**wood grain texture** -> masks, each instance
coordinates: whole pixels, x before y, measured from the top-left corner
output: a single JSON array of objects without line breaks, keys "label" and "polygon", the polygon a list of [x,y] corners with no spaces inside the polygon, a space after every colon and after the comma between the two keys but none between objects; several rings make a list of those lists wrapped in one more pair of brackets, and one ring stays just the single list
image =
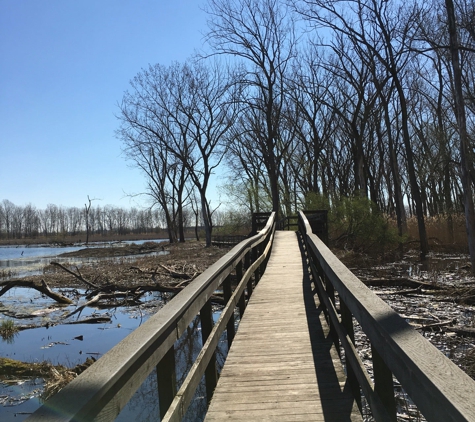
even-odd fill
[{"label": "wood grain texture", "polygon": [[349,391],[340,361],[328,335],[328,328],[325,323],[320,309],[316,307],[309,280],[304,274],[297,237],[294,232],[276,232],[273,249],[265,272],[255,290],[242,319],[222,372],[205,420],[206,422],[223,421],[339,421],[362,420]]}]

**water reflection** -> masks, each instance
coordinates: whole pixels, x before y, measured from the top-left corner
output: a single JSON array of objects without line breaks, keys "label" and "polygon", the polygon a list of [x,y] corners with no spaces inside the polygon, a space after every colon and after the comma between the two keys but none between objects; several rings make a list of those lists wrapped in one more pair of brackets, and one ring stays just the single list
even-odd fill
[{"label": "water reflection", "polygon": [[[157,373],[155,369],[148,377],[119,415],[116,421],[125,422],[132,420],[137,421],[160,421],[160,412],[158,399]],[[178,390],[185,380],[196,358],[200,352],[202,347],[201,326],[199,317],[196,317],[175,345],[175,353],[177,384]],[[207,406],[206,389],[203,377],[191,402],[183,421],[188,422],[199,422],[203,421],[206,414]],[[226,332],[224,332],[218,344],[217,355],[217,367],[219,373],[221,371],[228,349]],[[213,317],[215,321],[219,318],[220,310],[215,310]]]},{"label": "water reflection", "polygon": [[[79,264],[87,262],[96,262],[102,259],[117,259],[115,258],[63,258],[59,255],[70,252],[75,252],[87,248],[95,248],[118,247],[133,243],[138,244],[142,244],[146,242],[154,242],[159,243],[164,241],[164,239],[154,239],[156,240],[132,241],[128,241],[117,243],[105,243],[101,242],[91,243],[87,246],[83,244],[65,247],[61,246],[38,245],[32,246],[23,245],[19,246],[0,246],[0,277],[4,278],[15,277],[22,277],[41,274],[44,266],[48,265],[52,259],[59,262],[72,262],[75,264]],[[148,256],[162,255],[168,252],[162,251],[149,254]]]},{"label": "water reflection", "polygon": [[[2,270],[2,261],[0,261],[0,278],[23,277],[43,274],[45,266],[49,265],[52,259],[57,262],[64,264],[75,265],[80,265],[86,263],[93,263],[101,261],[109,261],[130,260],[132,261],[137,259],[137,255],[126,255],[115,257],[87,258],[55,257],[55,256],[33,259],[17,260],[3,261],[3,273]],[[150,257],[169,254],[169,251],[160,251],[147,254]]]}]

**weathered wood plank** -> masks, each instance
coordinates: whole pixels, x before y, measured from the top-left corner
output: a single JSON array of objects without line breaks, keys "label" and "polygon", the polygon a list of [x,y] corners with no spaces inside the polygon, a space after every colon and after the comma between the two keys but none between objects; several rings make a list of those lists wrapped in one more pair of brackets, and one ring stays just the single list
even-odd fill
[{"label": "weathered wood plank", "polygon": [[304,275],[296,233],[290,232],[276,232],[273,249],[266,269],[250,300],[225,363],[206,418],[206,422],[255,420],[264,421],[319,421],[330,420],[339,421],[362,420],[349,393],[341,363],[328,335],[328,327],[324,325],[323,317],[316,308],[309,281]]}]

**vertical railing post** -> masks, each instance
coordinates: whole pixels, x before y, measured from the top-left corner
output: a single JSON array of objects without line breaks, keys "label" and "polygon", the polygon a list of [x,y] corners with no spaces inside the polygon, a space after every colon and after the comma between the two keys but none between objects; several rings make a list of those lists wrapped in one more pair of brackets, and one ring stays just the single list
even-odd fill
[{"label": "vertical railing post", "polygon": [[[214,351],[209,362],[205,371],[205,379],[208,405],[211,401],[211,399],[218,380],[218,377],[216,365],[216,352]],[[214,324],[213,322],[212,307],[211,302],[209,299],[205,304],[200,311],[202,339],[203,344],[205,343],[209,336],[212,330]]]},{"label": "vertical railing post", "polygon": [[[248,300],[249,300],[253,292],[253,282],[252,278],[253,277],[249,278],[247,285],[247,294]],[[248,251],[250,252],[246,253],[244,261],[246,271],[251,265],[251,251]]]},{"label": "vertical railing post", "polygon": [[[241,318],[242,317],[244,313],[246,305],[245,298],[245,293],[244,290],[238,300],[238,305],[240,313]],[[243,265],[242,260],[237,264],[236,268],[236,272],[237,284],[239,284],[243,277]]]},{"label": "vertical railing post", "polygon": [[[234,311],[227,323],[227,335],[228,349],[230,348],[235,335],[235,322]],[[232,295],[231,279],[229,274],[223,282],[223,293],[225,305],[226,306],[228,302]]]},{"label": "vertical railing post", "polygon": [[175,350],[173,345],[156,366],[157,382],[159,401],[160,419],[162,419],[168,410],[176,394],[176,379]]},{"label": "vertical railing post", "polygon": [[[344,301],[340,297],[340,302],[341,322],[346,331],[347,334],[354,346],[355,343],[355,339],[353,321],[353,317],[351,312],[346,305]],[[360,387],[354,369],[351,365],[347,359],[346,361],[347,379],[356,402],[360,411],[362,410],[362,406],[361,397]]]},{"label": "vertical railing post", "polygon": [[[260,245],[256,245],[252,250],[252,259],[253,263],[257,260],[260,255],[259,251],[260,247]],[[260,267],[259,267],[255,269],[254,276],[255,284],[256,286],[260,279]]]},{"label": "vertical railing post", "polygon": [[[267,238],[267,241],[262,242],[259,246],[259,257],[263,254],[267,246],[267,244],[269,240]],[[267,262],[265,258],[261,263],[259,267],[259,271],[260,277],[261,278],[265,271],[265,269]]]},{"label": "vertical railing post", "polygon": [[372,345],[372,354],[375,392],[379,397],[393,422],[397,422],[397,412],[394,394],[394,386],[392,373],[387,366],[376,349]]}]

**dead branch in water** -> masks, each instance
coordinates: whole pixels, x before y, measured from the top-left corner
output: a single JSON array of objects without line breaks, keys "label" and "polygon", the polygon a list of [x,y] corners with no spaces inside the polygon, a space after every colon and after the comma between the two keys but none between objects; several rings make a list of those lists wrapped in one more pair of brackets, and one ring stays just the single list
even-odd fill
[{"label": "dead branch in water", "polygon": [[191,276],[185,273],[180,273],[173,270],[161,264],[158,264],[159,267],[163,269],[173,278],[175,278],[189,280],[193,278],[193,276]]},{"label": "dead branch in water", "polygon": [[90,287],[97,289],[100,287],[97,285],[85,279],[84,278],[81,274],[79,269],[76,265],[76,268],[77,274],[59,263],[54,261],[53,261],[49,264],[59,267],[68,273],[72,275]]},{"label": "dead branch in water", "polygon": [[83,309],[96,303],[100,300],[101,296],[100,294],[99,294],[95,296],[90,300],[84,304],[80,306],[75,310],[64,317],[66,319],[75,314],[83,310]]},{"label": "dead branch in water", "polygon": [[385,287],[403,286],[416,288],[423,288],[435,290],[440,290],[444,288],[442,286],[431,283],[413,279],[404,277],[390,278],[362,278],[361,276],[360,280],[367,286],[387,286]]},{"label": "dead branch in water", "polygon": [[85,323],[89,324],[100,323],[111,322],[111,318],[102,316],[100,317],[93,317],[85,318],[80,320],[65,322],[62,323],[66,324],[70,324],[68,325],[75,324],[85,324]]},{"label": "dead branch in water", "polygon": [[73,302],[72,300],[55,292],[50,289],[46,282],[42,279],[40,283],[34,281],[26,280],[17,280],[5,282],[0,284],[4,286],[0,293],[0,297],[12,288],[17,287],[21,287],[32,288],[42,293],[51,298],[59,303],[68,304],[72,304]]}]

